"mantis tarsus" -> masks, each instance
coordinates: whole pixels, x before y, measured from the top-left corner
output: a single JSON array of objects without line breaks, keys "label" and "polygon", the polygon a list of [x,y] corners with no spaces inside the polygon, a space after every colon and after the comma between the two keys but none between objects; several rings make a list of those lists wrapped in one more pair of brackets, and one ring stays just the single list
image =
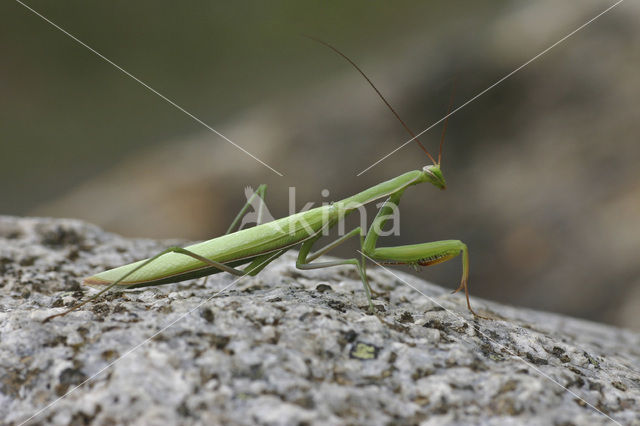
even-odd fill
[{"label": "mantis tarsus", "polygon": [[[380,233],[407,188],[427,181],[440,189],[446,189],[446,184],[440,168],[446,120],[445,122],[437,161],[419,141],[415,139],[432,163],[419,170],[411,171],[372,187],[345,199],[250,228],[232,232],[252,200],[248,200],[225,235],[183,248],[171,247],[150,258],[109,270],[85,279],[84,284],[106,286],[100,292],[85,301],[75,305],[64,312],[48,317],[45,321],[64,315],[95,299],[116,286],[123,288],[134,288],[173,283],[226,271],[237,276],[255,276],[271,262],[293,247],[301,245],[295,267],[305,270],[353,264],[361,278],[367,298],[370,312],[375,312],[366,272],[366,258],[382,263],[430,266],[443,262],[462,254],[462,277],[460,285],[454,293],[464,289],[468,308],[474,315],[479,317],[470,306],[468,286],[469,259],[467,246],[460,240],[448,240],[418,244],[390,247],[377,247],[377,241]],[[377,214],[368,231],[357,227],[311,254],[312,247],[322,235],[324,230],[332,227],[362,205],[387,197]],[[351,238],[360,237],[361,256],[342,260],[314,262],[321,256]],[[314,40],[328,47],[347,60],[367,81],[412,137],[416,137],[363,71],[349,58],[334,47],[320,40]],[[267,186],[261,185],[254,194],[264,200]],[[242,270],[236,268],[247,264]]]}]

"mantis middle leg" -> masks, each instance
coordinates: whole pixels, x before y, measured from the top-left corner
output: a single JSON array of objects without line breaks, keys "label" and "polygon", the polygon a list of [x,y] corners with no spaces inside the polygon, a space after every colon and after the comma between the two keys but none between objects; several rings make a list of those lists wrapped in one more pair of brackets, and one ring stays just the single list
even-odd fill
[{"label": "mantis middle leg", "polygon": [[304,270],[325,268],[343,265],[354,265],[359,274],[364,286],[369,306],[369,311],[375,314],[375,308],[372,302],[371,291],[367,278],[364,259],[360,259],[354,258],[341,260],[321,262],[312,262],[317,258],[351,238],[357,235],[360,236],[361,247],[364,240],[360,226],[310,255],[311,248],[321,236],[320,235],[304,242],[300,250],[296,264],[296,268]]}]

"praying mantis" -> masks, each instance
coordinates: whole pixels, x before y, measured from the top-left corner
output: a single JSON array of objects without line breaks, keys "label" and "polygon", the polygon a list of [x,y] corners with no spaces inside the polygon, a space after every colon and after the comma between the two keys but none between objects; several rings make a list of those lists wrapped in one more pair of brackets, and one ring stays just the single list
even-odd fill
[{"label": "praying mantis", "polygon": [[[47,317],[45,322],[68,313],[97,298],[113,288],[138,288],[173,283],[224,272],[239,276],[255,276],[274,260],[296,246],[300,247],[295,267],[304,270],[350,265],[355,268],[363,284],[370,314],[376,313],[366,270],[367,259],[382,264],[405,264],[413,266],[431,266],[462,255],[462,276],[460,284],[454,293],[464,290],[468,309],[474,316],[482,318],[471,307],[468,288],[469,256],[467,245],[458,240],[448,240],[400,246],[378,247],[377,243],[382,229],[392,215],[406,189],[422,183],[429,183],[442,190],[446,189],[446,183],[441,170],[442,150],[447,120],[444,124],[437,161],[415,136],[364,72],[349,58],[333,46],[323,41],[311,38],[331,49],[346,60],[362,75],[423,151],[432,163],[419,170],[410,171],[367,189],[348,198],[269,222],[245,229],[234,230],[255,196],[264,201],[266,194],[266,185],[260,185],[241,210],[225,235],[185,247],[170,247],[150,258],[105,271],[84,279],[83,284],[104,287],[101,291],[85,301],[75,305],[63,312]],[[358,226],[332,242],[312,253],[314,246],[326,231],[363,206],[386,197],[368,231]],[[317,259],[341,244],[354,237],[360,237],[360,256],[347,259],[315,262]]]}]

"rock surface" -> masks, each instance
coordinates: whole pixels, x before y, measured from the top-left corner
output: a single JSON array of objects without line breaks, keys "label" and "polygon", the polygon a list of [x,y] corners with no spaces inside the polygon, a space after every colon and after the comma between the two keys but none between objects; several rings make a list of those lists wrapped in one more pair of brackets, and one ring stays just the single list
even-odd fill
[{"label": "rock surface", "polygon": [[366,315],[366,299],[356,274],[347,267],[302,272],[295,269],[295,255],[290,252],[264,270],[258,277],[239,280],[224,273],[195,281],[110,294],[76,312],[44,324],[41,320],[91,294],[79,286],[82,276],[150,255],[175,242],[125,239],[76,220],[0,217],[0,417],[4,424],[20,424],[28,419],[33,424],[270,424],[565,424],[640,424],[640,335],[629,331],[551,314],[513,308],[473,298],[477,310],[499,319],[474,319],[466,309],[463,297],[400,272],[370,268],[370,275],[381,317]]}]

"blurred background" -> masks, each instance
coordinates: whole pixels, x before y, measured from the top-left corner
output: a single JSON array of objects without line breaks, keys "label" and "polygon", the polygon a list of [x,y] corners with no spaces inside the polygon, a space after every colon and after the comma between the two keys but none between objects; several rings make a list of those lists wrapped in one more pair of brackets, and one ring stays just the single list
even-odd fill
[{"label": "blurred background", "polygon": [[[444,116],[455,80],[454,106],[459,106],[611,5],[613,1],[534,1],[266,2],[125,2],[29,0],[28,5],[285,175],[280,177],[12,0],[0,3],[0,139],[0,214],[76,217],[129,237],[208,239],[223,232],[244,202],[244,186],[269,183],[267,203],[275,217],[287,215],[289,186],[296,186],[296,206],[349,196],[379,182],[429,163],[413,143],[357,178],[357,174],[409,138],[366,83],[342,58],[299,34],[310,34],[334,44],[360,65],[414,131],[419,132]],[[387,245],[460,238],[471,247],[471,294],[511,304],[567,314],[640,330],[640,179],[638,134],[640,130],[640,3],[626,1],[450,117],[442,167],[449,186],[446,192],[424,185],[408,189],[401,202],[401,236],[383,241]],[[457,287],[461,263],[457,260],[418,272],[419,276],[453,289]],[[442,126],[436,126],[420,139],[436,152]],[[337,249],[336,255],[349,256],[356,245]]]}]

